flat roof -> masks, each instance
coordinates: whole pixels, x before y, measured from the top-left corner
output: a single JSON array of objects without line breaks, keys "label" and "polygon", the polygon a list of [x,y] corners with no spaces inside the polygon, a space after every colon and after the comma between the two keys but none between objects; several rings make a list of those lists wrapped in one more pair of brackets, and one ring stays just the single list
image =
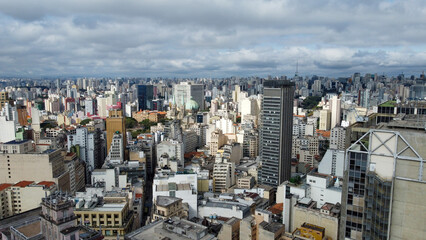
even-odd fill
[{"label": "flat roof", "polygon": [[157,196],[156,203],[156,205],[166,207],[178,201],[183,199],[169,196]]},{"label": "flat roof", "polygon": [[30,140],[21,140],[23,141],[17,140],[13,140],[8,142],[2,143],[5,144],[12,145],[16,144],[20,144],[28,142]]},{"label": "flat roof", "polygon": [[34,237],[35,236],[41,234],[41,221],[35,221],[31,223],[23,226],[21,227],[16,228],[17,232],[18,231],[28,238]]}]

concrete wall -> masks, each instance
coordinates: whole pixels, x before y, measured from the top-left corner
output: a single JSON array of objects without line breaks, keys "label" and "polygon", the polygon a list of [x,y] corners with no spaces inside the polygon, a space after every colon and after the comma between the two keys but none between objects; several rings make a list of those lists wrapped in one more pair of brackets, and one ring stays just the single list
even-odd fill
[{"label": "concrete wall", "polygon": [[319,226],[324,227],[325,229],[325,235],[332,238],[333,240],[338,238],[339,221],[338,218],[333,217],[323,214],[318,211],[314,211],[299,207],[294,207],[294,212],[293,221],[291,232],[293,232],[296,228],[301,226],[305,222]]}]

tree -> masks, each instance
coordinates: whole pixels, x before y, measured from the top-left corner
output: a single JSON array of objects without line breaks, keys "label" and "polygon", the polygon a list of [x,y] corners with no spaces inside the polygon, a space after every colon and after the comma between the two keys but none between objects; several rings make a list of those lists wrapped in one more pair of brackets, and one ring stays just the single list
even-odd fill
[{"label": "tree", "polygon": [[80,125],[84,126],[88,124],[91,120],[92,119],[85,119],[81,121],[80,124]]},{"label": "tree", "polygon": [[321,101],[321,97],[315,96],[308,96],[308,97],[304,99],[302,103],[302,107],[305,109],[311,109],[317,106],[320,101]]},{"label": "tree", "polygon": [[137,126],[137,120],[133,118],[129,117],[126,117],[125,120],[125,124],[126,128],[133,128]]}]

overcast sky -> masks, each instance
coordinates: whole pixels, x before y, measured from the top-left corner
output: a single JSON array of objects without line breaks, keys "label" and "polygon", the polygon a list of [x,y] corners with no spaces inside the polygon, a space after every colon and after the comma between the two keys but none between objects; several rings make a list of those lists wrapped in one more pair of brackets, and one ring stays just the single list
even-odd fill
[{"label": "overcast sky", "polygon": [[114,0],[0,0],[0,76],[133,76],[224,77],[234,75],[245,76],[286,75],[293,76],[298,62],[300,75],[341,76],[361,72],[397,74],[401,72],[419,75],[426,67],[426,0],[401,0],[389,1],[361,0],[336,0],[332,1],[312,0],[234,0]]}]

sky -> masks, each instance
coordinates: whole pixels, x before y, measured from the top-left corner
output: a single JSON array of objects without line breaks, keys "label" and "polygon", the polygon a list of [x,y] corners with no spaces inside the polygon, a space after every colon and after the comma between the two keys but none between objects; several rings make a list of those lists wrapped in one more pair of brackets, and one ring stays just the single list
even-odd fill
[{"label": "sky", "polygon": [[18,77],[99,76],[122,77],[208,77],[285,75],[293,76],[298,68],[299,75],[348,76],[355,72],[395,74],[403,73],[419,75],[426,67],[426,0],[395,0],[391,1],[369,0],[279,0],[119,0],[75,0],[71,1],[57,0],[0,0],[0,76]]}]

